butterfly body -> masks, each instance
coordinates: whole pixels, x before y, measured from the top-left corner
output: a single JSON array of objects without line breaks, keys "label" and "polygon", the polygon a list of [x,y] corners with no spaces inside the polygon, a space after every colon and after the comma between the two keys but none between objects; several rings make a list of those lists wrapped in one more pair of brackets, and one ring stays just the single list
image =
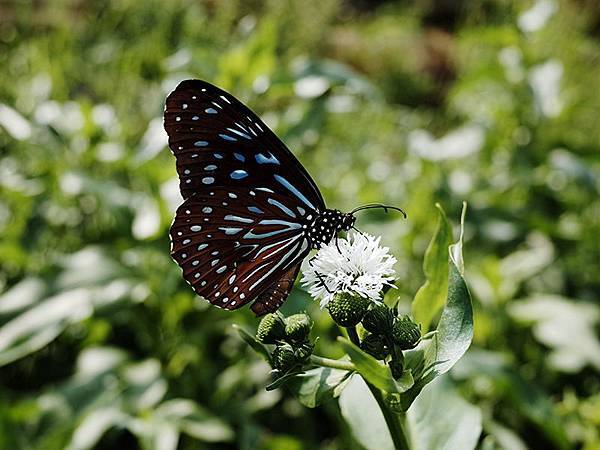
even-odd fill
[{"label": "butterfly body", "polygon": [[311,250],[330,242],[341,231],[350,229],[354,223],[354,215],[327,208],[317,186],[304,168],[289,150],[255,114],[231,95],[208,83],[198,80],[185,80],[167,98],[165,112],[165,128],[169,137],[169,146],[176,157],[181,193],[185,202],[178,208],[170,231],[172,256],[182,269],[184,278],[196,292],[215,305],[225,309],[236,309],[254,300],[251,309],[258,315],[276,310],[288,296],[303,260]]}]

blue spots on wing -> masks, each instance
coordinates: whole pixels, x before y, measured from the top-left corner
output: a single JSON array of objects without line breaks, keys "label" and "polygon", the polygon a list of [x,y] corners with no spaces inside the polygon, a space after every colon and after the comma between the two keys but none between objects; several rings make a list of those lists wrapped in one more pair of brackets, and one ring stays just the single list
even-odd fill
[{"label": "blue spots on wing", "polygon": [[217,159],[223,159],[223,155],[219,153],[214,153],[214,157]]},{"label": "blue spots on wing", "polygon": [[268,157],[261,153],[256,154],[255,157],[257,163],[260,164],[271,164],[280,165],[279,161],[278,160],[270,151]]},{"label": "blue spots on wing", "polygon": [[275,174],[274,177],[276,180],[292,193],[299,199],[312,209],[317,210],[308,199],[294,186],[286,179],[279,175]]},{"label": "blue spots on wing", "polygon": [[234,142],[238,140],[237,139],[228,135],[224,134],[219,134],[219,138],[220,137],[225,140]]},{"label": "blue spots on wing", "polygon": [[243,230],[243,228],[231,227],[219,227],[220,230],[225,231],[223,232],[227,235],[233,235],[238,233]]},{"label": "blue spots on wing", "polygon": [[295,218],[296,216],[294,212],[278,201],[274,199],[270,198],[267,199],[268,203],[277,207],[290,217]]},{"label": "blue spots on wing", "polygon": [[215,179],[212,177],[206,177],[202,179],[202,183],[205,184],[210,184],[214,183]]},{"label": "blue spots on wing", "polygon": [[231,178],[237,180],[242,179],[248,176],[248,173],[244,170],[234,170],[230,175]]},{"label": "blue spots on wing", "polygon": [[211,114],[217,114],[217,110],[213,108],[207,108],[205,111],[206,113]]},{"label": "blue spots on wing", "polygon": [[259,214],[263,214],[264,212],[259,208],[255,206],[247,207],[247,209],[251,212],[253,212]]},{"label": "blue spots on wing", "polygon": [[236,134],[249,140],[253,139],[248,135],[249,134],[244,133],[232,128],[227,128],[227,130]]},{"label": "blue spots on wing", "polygon": [[204,170],[209,171],[213,171],[217,169],[217,166],[215,165],[207,165],[204,169]]},{"label": "blue spots on wing", "polygon": [[234,153],[234,157],[238,160],[242,162],[246,161],[245,160],[245,156],[239,153]]},{"label": "blue spots on wing", "polygon": [[196,115],[192,117],[192,120],[195,121],[199,120],[199,116]]},{"label": "blue spots on wing", "polygon": [[202,141],[196,141],[194,144],[195,147],[203,147],[208,146],[209,143],[206,141],[200,140]]}]

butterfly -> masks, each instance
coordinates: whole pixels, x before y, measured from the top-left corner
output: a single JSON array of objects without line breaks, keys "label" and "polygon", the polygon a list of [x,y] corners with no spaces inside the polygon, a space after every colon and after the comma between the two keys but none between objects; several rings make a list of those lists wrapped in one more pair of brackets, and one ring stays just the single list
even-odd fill
[{"label": "butterfly", "polygon": [[330,242],[342,231],[347,231],[354,227],[356,211],[373,207],[396,208],[383,205],[365,205],[347,213],[327,208],[319,189],[306,170],[277,136],[248,108],[230,94],[207,82],[199,80],[184,80],[167,96],[164,117],[164,126],[169,138],[169,146],[175,157],[183,202],[177,210],[170,231],[172,257],[182,269],[184,279],[190,284],[196,293],[218,307],[233,310],[252,302],[251,310],[258,316],[277,310],[288,297],[303,261],[310,251]]}]

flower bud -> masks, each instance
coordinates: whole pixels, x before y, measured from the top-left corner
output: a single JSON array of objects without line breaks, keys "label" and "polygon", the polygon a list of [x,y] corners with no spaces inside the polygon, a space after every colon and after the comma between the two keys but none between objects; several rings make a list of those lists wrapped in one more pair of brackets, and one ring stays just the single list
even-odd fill
[{"label": "flower bud", "polygon": [[399,347],[402,350],[406,350],[414,348],[420,340],[421,334],[419,325],[415,323],[407,316],[403,316],[398,318],[393,327],[392,333],[392,337],[394,341]]},{"label": "flower bud", "polygon": [[403,370],[403,363],[401,360],[391,359],[389,362],[389,366],[393,377],[394,379],[398,379],[402,376]]},{"label": "flower bud", "polygon": [[384,337],[374,334],[369,334],[362,340],[361,345],[362,350],[368,353],[377,359],[382,360],[388,356],[389,352],[389,348],[388,348]]},{"label": "flower bud", "polygon": [[301,342],[305,341],[308,337],[312,326],[312,321],[308,315],[304,313],[300,313],[289,316],[286,320],[285,333],[287,338],[293,341],[297,342]]},{"label": "flower bud", "polygon": [[315,346],[308,342],[303,342],[300,346],[296,348],[296,352],[295,353],[298,360],[302,362],[306,362],[312,353]]},{"label": "flower bud", "polygon": [[297,364],[297,360],[293,348],[289,344],[286,343],[276,346],[272,354],[272,360],[274,368],[279,370],[283,372],[286,372]]},{"label": "flower bud", "polygon": [[346,327],[352,327],[356,325],[361,321],[367,310],[370,303],[368,299],[355,294],[343,292],[336,294],[327,306],[333,320],[339,325]]},{"label": "flower bud", "polygon": [[376,304],[366,313],[362,321],[363,327],[368,331],[374,334],[385,335],[391,332],[394,321],[394,314],[385,304]]},{"label": "flower bud", "polygon": [[259,342],[266,344],[274,344],[285,337],[285,324],[279,315],[271,313],[264,316],[260,322],[257,331],[256,337]]}]

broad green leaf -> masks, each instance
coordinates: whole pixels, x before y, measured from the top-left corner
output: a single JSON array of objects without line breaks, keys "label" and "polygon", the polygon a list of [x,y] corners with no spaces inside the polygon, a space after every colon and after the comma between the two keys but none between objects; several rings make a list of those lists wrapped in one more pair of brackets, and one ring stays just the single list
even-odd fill
[{"label": "broad green leaf", "polygon": [[423,268],[426,277],[426,281],[417,292],[412,303],[412,311],[414,320],[421,325],[423,332],[427,332],[433,319],[445,303],[448,281],[448,272],[447,268],[448,252],[448,248],[452,241],[452,229],[441,206],[436,204],[439,214],[437,226],[433,237],[427,249],[424,257]]},{"label": "broad green leaf", "polygon": [[338,340],[356,367],[358,372],[370,383],[380,389],[389,393],[401,393],[407,391],[414,383],[412,375],[410,371],[404,371],[400,379],[396,380],[392,377],[390,369],[346,339],[338,336]]},{"label": "broad green leaf", "polygon": [[363,379],[360,376],[352,375],[347,385],[340,395],[339,402],[340,408],[342,415],[350,427],[353,435],[358,442],[368,450],[393,450],[394,446],[383,415],[379,406]]},{"label": "broad green leaf", "polygon": [[266,346],[256,340],[256,338],[234,323],[233,328],[236,329],[243,340],[269,363],[271,362],[271,358]]},{"label": "broad green leaf", "polygon": [[436,450],[451,449],[470,450],[475,448],[481,433],[482,425],[481,411],[475,406],[465,401],[460,395],[446,376],[439,378],[424,389],[409,409],[406,416],[406,424],[412,450]]},{"label": "broad green leaf", "polygon": [[408,365],[412,368],[412,364],[419,365],[422,371],[415,373],[416,379],[413,387],[403,396],[402,401],[404,408],[408,408],[424,386],[440,375],[447,372],[462,357],[469,347],[473,336],[473,312],[470,294],[462,274],[463,270],[462,245],[464,221],[466,210],[466,204],[464,204],[461,219],[460,236],[458,241],[449,247],[449,270],[447,299],[437,327],[437,332],[432,339],[421,343],[414,352],[409,352]]},{"label": "broad green leaf", "polygon": [[295,395],[302,404],[310,408],[314,408],[323,402],[336,396],[338,392],[337,388],[348,379],[350,372],[343,370],[322,367],[309,370],[302,374],[297,375],[286,384],[287,388]]}]

